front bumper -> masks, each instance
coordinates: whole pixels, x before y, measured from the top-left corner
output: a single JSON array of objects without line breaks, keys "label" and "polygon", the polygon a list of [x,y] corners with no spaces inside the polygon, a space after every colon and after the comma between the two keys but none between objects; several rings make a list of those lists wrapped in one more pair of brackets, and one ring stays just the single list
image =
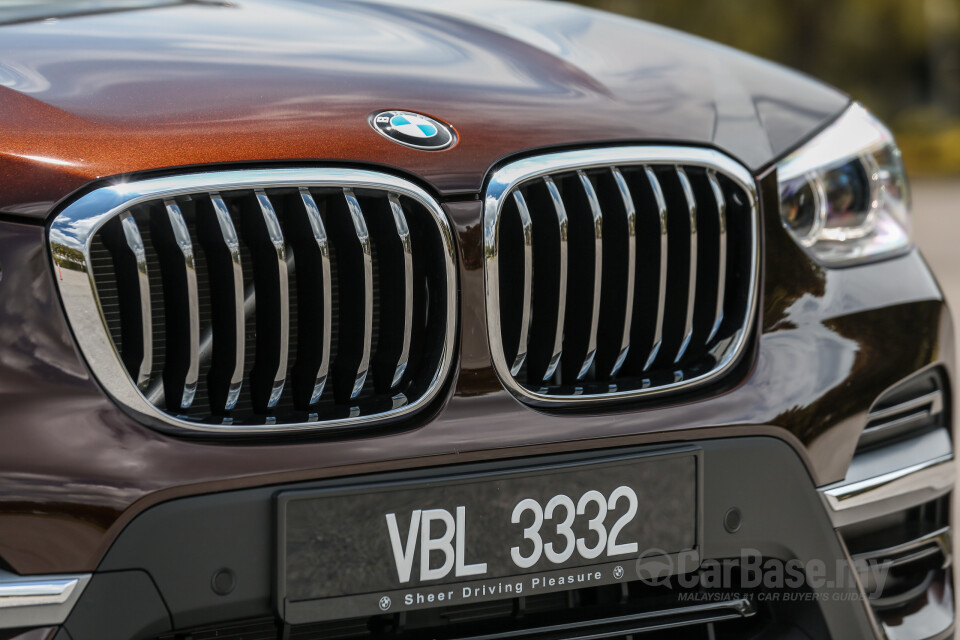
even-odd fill
[{"label": "front bumper", "polygon": [[[283,491],[334,487],[357,478],[275,486],[174,500],[145,511],[124,530],[100,565],[56,639],[118,638],[144,640],[167,636],[176,630],[185,634],[168,637],[203,637],[197,628],[227,628],[238,621],[270,622],[275,634],[256,637],[286,638],[276,611],[276,533],[275,496]],[[801,600],[788,601],[785,595],[757,597],[755,604],[764,633],[780,633],[795,627],[818,638],[823,631],[835,638],[871,638],[873,624],[828,513],[806,468],[791,447],[774,438],[733,438],[699,441],[703,463],[702,552],[705,566],[712,560],[740,558],[746,549],[768,560],[822,561],[827,572]],[[448,473],[510,468],[519,463],[514,461],[363,477],[362,483],[442,476]],[[235,588],[228,593],[218,593],[216,576],[227,570],[235,576]],[[288,630],[296,637],[321,638],[329,629],[310,630],[308,626]],[[727,513],[736,508],[742,516],[741,526],[731,533]],[[436,636],[465,629],[452,624],[429,629]],[[500,622],[505,630],[524,625],[509,615]],[[380,617],[396,618],[394,632],[404,632],[399,613]],[[619,449],[602,453],[628,453],[632,450]],[[218,637],[232,637],[224,629]]]},{"label": "front bumper", "polygon": [[[52,637],[58,640],[102,639],[139,640],[195,638],[245,638],[256,630],[258,638],[368,637],[364,635],[329,636],[333,629],[381,629],[405,638],[429,632],[433,637],[486,637],[473,632],[480,621],[525,637],[544,637],[544,631],[512,613],[482,620],[482,612],[468,625],[443,615],[428,628],[413,615],[386,614],[368,619],[343,621],[334,626],[285,625],[278,613],[275,591],[278,580],[276,564],[277,535],[276,496],[291,490],[314,490],[349,485],[442,478],[448,474],[510,470],[520,465],[588,459],[601,455],[637,453],[645,448],[622,448],[597,452],[498,462],[265,487],[178,499],[148,509],[125,528],[92,576],[81,576],[68,608],[57,610],[65,623]],[[862,580],[857,578],[843,537],[834,529],[845,510],[831,508],[831,498],[842,485],[818,490],[799,456],[790,446],[775,438],[748,437],[696,441],[702,459],[701,576],[694,589],[678,594],[674,607],[703,607],[703,603],[743,601],[750,607],[749,633],[754,637],[840,638],[880,638],[882,619],[874,616]],[[889,638],[942,638],[951,634],[954,621],[950,569],[928,583],[911,616],[923,616],[922,635],[915,634],[918,625],[883,627]],[[910,508],[945,496],[953,484],[921,482],[928,477],[920,469],[900,476],[914,480],[913,493],[902,494],[897,509]],[[760,558],[769,570],[748,584],[745,577],[711,584],[706,577],[714,564],[748,563],[747,557]],[[797,561],[807,570],[807,580],[800,586],[778,584],[774,566]],[[725,637],[742,637],[732,622],[716,623]],[[941,479],[953,471],[953,460],[938,462]],[[704,632],[695,620],[684,622],[687,633]],[[647,607],[663,606],[661,596],[651,596]],[[57,615],[49,604],[33,610]],[[871,503],[880,509],[888,496],[884,495]],[[231,576],[230,589],[224,589],[223,575]],[[738,522],[731,523],[730,512],[738,512]],[[604,619],[586,619],[600,626]]]}]

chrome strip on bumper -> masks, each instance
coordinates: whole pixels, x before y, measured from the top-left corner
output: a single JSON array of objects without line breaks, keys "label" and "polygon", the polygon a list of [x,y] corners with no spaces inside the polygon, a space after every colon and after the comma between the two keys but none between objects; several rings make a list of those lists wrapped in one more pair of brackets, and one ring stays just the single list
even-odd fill
[{"label": "chrome strip on bumper", "polygon": [[953,488],[956,478],[956,472],[953,454],[948,454],[931,460],[892,471],[870,478],[846,484],[840,483],[821,489],[821,494],[828,507],[833,524],[838,527],[880,516],[927,502],[945,494]]},{"label": "chrome strip on bumper", "polygon": [[62,624],[68,616],[90,579],[90,574],[47,576],[22,576],[0,571],[0,629],[21,628]]}]

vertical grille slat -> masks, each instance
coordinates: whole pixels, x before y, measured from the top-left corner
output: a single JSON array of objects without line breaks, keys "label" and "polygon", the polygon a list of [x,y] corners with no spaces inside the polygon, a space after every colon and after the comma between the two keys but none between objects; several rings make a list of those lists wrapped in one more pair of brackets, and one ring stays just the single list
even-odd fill
[{"label": "vertical grille slat", "polygon": [[727,240],[726,203],[724,194],[715,172],[711,170],[707,172],[708,180],[713,193],[717,210],[719,231],[718,238],[719,248],[719,255],[717,269],[717,296],[714,322],[707,340],[708,343],[713,340],[719,330],[723,320],[724,314],[725,295],[727,264]]},{"label": "vertical grille slat", "polygon": [[659,223],[660,233],[660,262],[657,279],[658,288],[654,339],[648,356],[643,367],[644,372],[649,370],[658,356],[663,340],[663,326],[665,316],[669,253],[668,211],[662,189],[654,171],[649,167],[645,167],[644,172],[654,195],[656,206],[656,215]]},{"label": "vertical grille slat", "polygon": [[553,180],[549,176],[544,179],[556,216],[559,234],[558,248],[559,256],[559,265],[557,281],[559,294],[556,318],[556,324],[550,360],[542,380],[546,381],[552,378],[558,367],[562,355],[564,327],[564,318],[566,311],[566,299],[568,283],[568,218],[563,201]]},{"label": "vertical grille slat", "polygon": [[[691,148],[621,147],[564,152],[526,158],[503,166],[492,175],[485,194],[484,243],[488,333],[493,363],[506,387],[520,399],[541,407],[644,396],[714,379],[734,366],[743,352],[755,312],[759,266],[757,197],[755,183],[748,170],[718,152]],[[532,221],[532,260],[526,260],[527,246],[516,241],[523,217]],[[521,313],[520,281],[529,292],[530,313]],[[519,367],[525,339],[528,343],[526,364]],[[528,332],[520,323],[532,322]],[[567,222],[566,233],[556,231]]]},{"label": "vertical grille slat", "polygon": [[597,349],[597,335],[599,320],[602,287],[603,247],[603,215],[596,192],[590,179],[584,171],[579,171],[578,176],[588,202],[592,220],[592,229],[595,249],[594,251],[593,287],[587,351],[586,355],[577,375],[577,380],[582,380],[586,376],[593,364]]},{"label": "vertical grille slat", "polygon": [[[225,266],[229,276],[224,278],[227,289],[232,285],[232,303],[227,308],[227,314],[233,317],[232,345],[228,339],[220,340],[215,333],[213,337],[214,360],[218,360],[216,351],[224,353],[223,361],[232,360],[232,366],[228,366],[226,372],[226,384],[210,384],[222,389],[216,389],[218,401],[222,396],[222,409],[227,412],[236,406],[242,389],[245,358],[246,314],[245,306],[246,300],[239,239],[229,211],[224,201],[217,192],[209,195],[220,236],[220,241],[225,248],[229,263]],[[232,353],[228,352],[232,347]]]},{"label": "vertical grille slat", "polygon": [[419,187],[395,176],[357,169],[301,168],[191,174],[128,182],[91,191],[63,210],[50,226],[53,265],[64,264],[64,307],[94,374],[117,402],[159,429],[227,434],[271,433],[357,426],[410,416],[434,401],[447,381],[455,355],[458,290],[453,234],[440,205]]},{"label": "vertical grille slat", "polygon": [[341,349],[335,364],[339,371],[335,383],[338,395],[345,400],[354,400],[363,389],[369,369],[373,327],[373,264],[371,240],[361,208],[353,191],[344,188],[343,195],[347,207],[349,221],[344,220],[339,241],[338,254],[342,260],[350,253],[351,267],[349,274],[351,278],[360,277],[360,287],[355,284],[352,291],[344,279],[348,273],[341,267],[341,317],[340,321],[341,337]]},{"label": "vertical grille slat", "polygon": [[[308,188],[300,188],[298,192],[306,217],[290,216],[289,224],[293,227],[291,242],[303,241],[295,251],[301,285],[300,303],[298,307],[301,315],[300,325],[304,327],[298,340],[299,348],[295,367],[306,381],[302,388],[308,393],[299,392],[299,396],[306,399],[300,401],[301,406],[311,407],[319,401],[325,389],[329,371],[331,352],[333,303],[332,292],[332,277],[329,240],[318,206]],[[314,290],[319,284],[321,296],[318,301]]]},{"label": "vertical grille slat", "polygon": [[523,257],[523,290],[521,306],[521,314],[519,343],[517,355],[511,367],[511,372],[514,376],[519,372],[525,362],[527,354],[530,324],[532,315],[532,307],[533,233],[532,222],[526,202],[520,191],[515,191],[513,195],[520,220],[522,235]]},{"label": "vertical grille slat", "polygon": [[169,233],[164,235],[169,238],[170,247],[160,257],[169,256],[171,260],[182,264],[182,272],[171,264],[167,298],[172,322],[179,322],[179,331],[168,331],[168,341],[171,334],[177,336],[178,345],[170,345],[168,351],[173,357],[168,357],[168,370],[165,374],[171,384],[165,385],[168,405],[181,409],[189,409],[194,401],[199,380],[200,324],[198,286],[193,244],[180,207],[174,200],[166,199],[164,203],[165,220],[157,223],[158,228]]},{"label": "vertical grille slat", "polygon": [[682,167],[677,167],[676,171],[686,203],[689,220],[689,281],[687,293],[683,338],[674,360],[674,364],[679,363],[682,359],[693,338],[693,323],[696,304],[697,287],[698,235],[697,210],[697,202],[693,192],[692,186],[686,172]]},{"label": "vertical grille slat", "polygon": [[[261,295],[260,313],[257,319],[270,318],[270,323],[264,323],[271,334],[264,340],[270,343],[266,346],[274,363],[272,381],[266,404],[267,409],[276,407],[285,386],[290,335],[289,300],[289,280],[285,241],[276,212],[267,194],[262,190],[255,190],[255,196],[259,205],[268,240],[274,254],[273,258],[276,262],[276,277],[273,289],[267,285],[264,289],[275,292],[275,303],[266,308]],[[263,354],[257,353],[257,360],[261,360]],[[258,350],[264,349],[258,343]]]},{"label": "vertical grille slat", "polygon": [[628,184],[620,170],[616,167],[612,167],[611,172],[623,203],[627,226],[627,258],[625,266],[625,301],[623,318],[623,330],[620,348],[617,358],[609,373],[610,377],[615,377],[626,360],[631,344],[631,328],[634,305],[636,262],[636,211],[632,195]]},{"label": "vertical grille slat", "polygon": [[411,338],[411,329],[413,321],[413,263],[412,244],[409,227],[399,197],[395,194],[390,194],[388,198],[402,251],[403,273],[403,286],[402,291],[404,300],[401,330],[401,341],[400,352],[389,388],[393,389],[399,385],[406,371],[409,361]]},{"label": "vertical grille slat", "polygon": [[120,215],[121,224],[126,244],[133,256],[136,264],[140,308],[141,326],[141,345],[142,351],[136,381],[138,387],[144,389],[149,385],[152,368],[153,334],[149,276],[144,245],[137,222],[128,211]]}]

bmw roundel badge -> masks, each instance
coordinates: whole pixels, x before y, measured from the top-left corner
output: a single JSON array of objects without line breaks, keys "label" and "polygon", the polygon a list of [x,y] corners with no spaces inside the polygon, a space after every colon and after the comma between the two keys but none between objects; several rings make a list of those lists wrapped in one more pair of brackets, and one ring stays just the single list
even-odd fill
[{"label": "bmw roundel badge", "polygon": [[437,151],[450,148],[456,143],[457,137],[452,127],[433,118],[421,114],[405,111],[390,110],[376,113],[370,117],[370,123],[377,132],[395,142],[412,148],[422,150]]}]

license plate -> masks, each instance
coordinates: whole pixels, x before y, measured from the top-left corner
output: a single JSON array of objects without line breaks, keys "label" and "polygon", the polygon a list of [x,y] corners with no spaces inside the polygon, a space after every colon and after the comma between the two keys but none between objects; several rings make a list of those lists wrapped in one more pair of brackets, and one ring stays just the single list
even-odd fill
[{"label": "license plate", "polygon": [[278,497],[279,603],[283,619],[292,624],[466,604],[637,580],[637,563],[640,556],[684,554],[687,558],[698,549],[700,451],[693,446],[667,451],[407,481],[282,493]]}]

